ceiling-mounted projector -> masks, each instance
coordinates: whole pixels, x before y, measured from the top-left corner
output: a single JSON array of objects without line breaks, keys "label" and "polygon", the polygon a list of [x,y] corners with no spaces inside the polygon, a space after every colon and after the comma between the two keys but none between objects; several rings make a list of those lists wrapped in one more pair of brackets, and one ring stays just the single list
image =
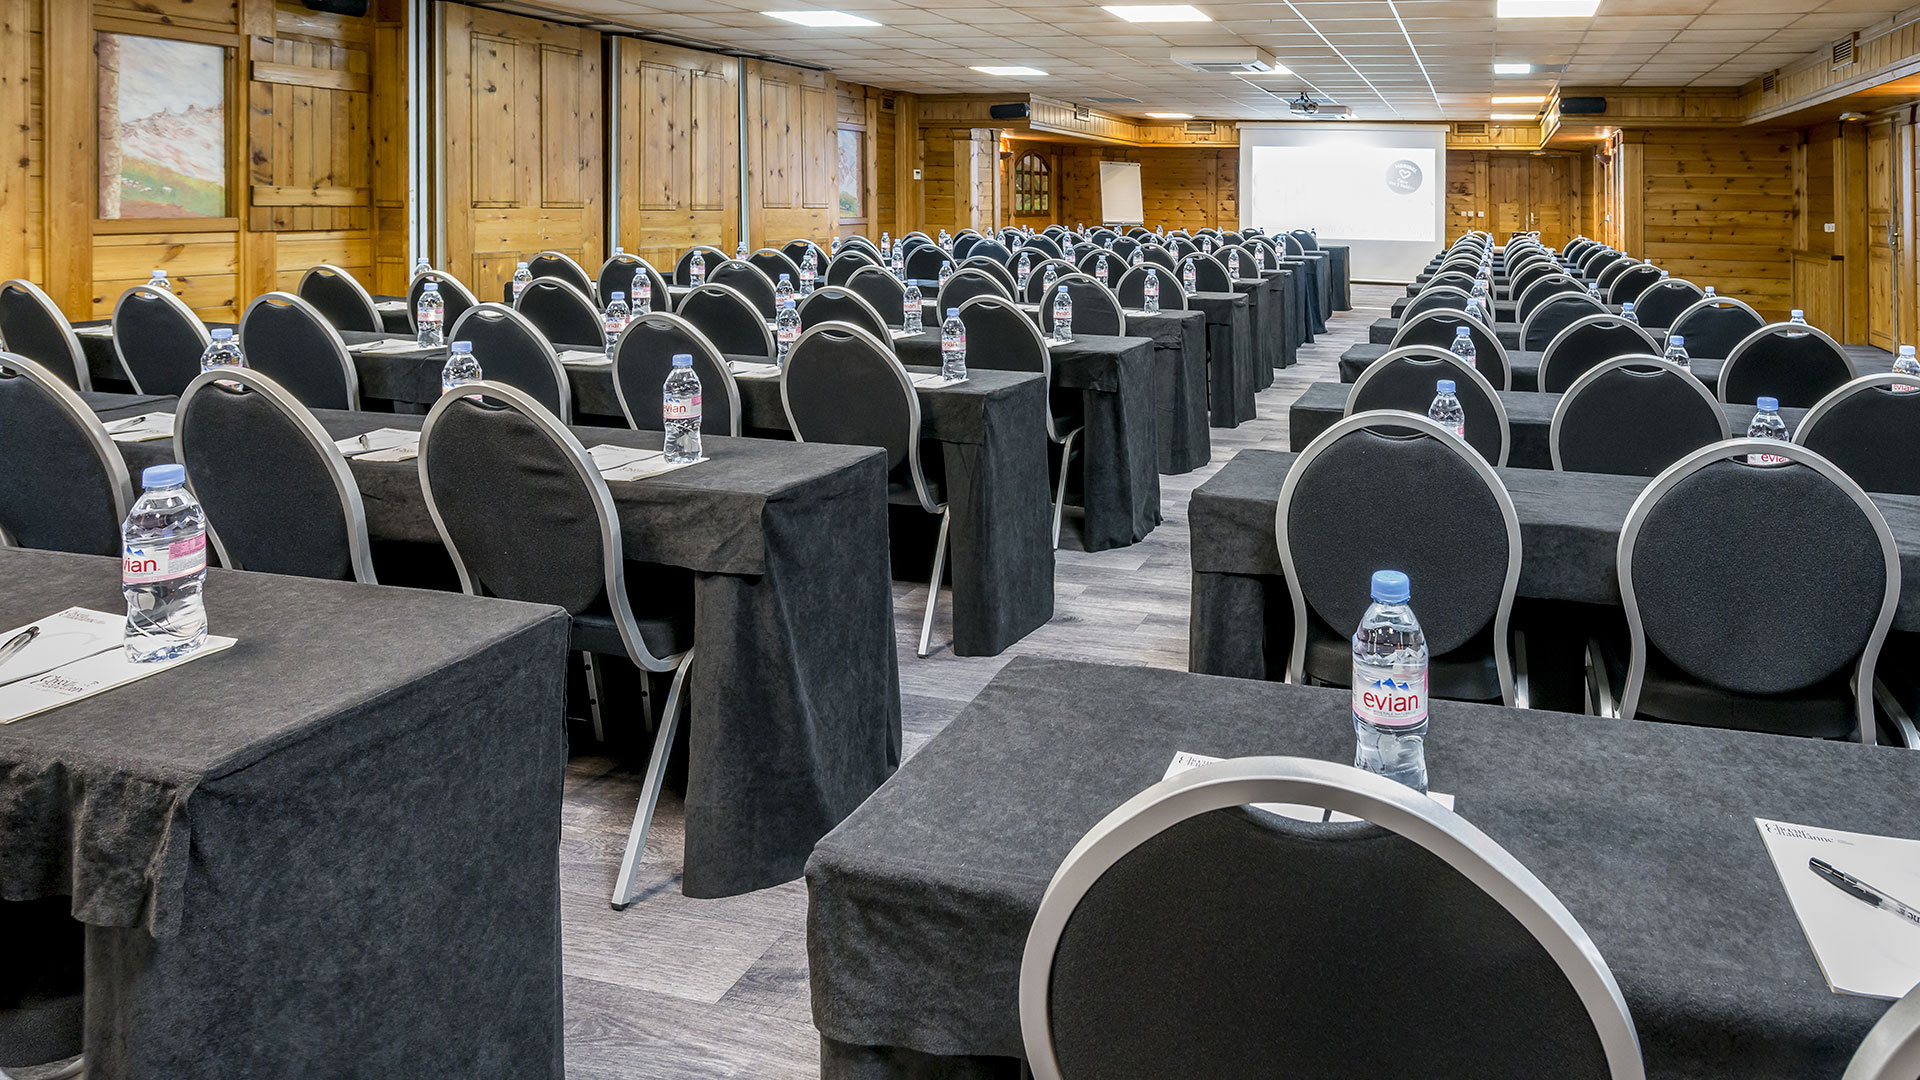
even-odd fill
[{"label": "ceiling-mounted projector", "polygon": [[1256,47],[1230,47],[1226,48],[1189,48],[1172,50],[1171,59],[1176,63],[1191,70],[1215,74],[1268,73],[1276,70],[1277,62],[1272,54]]},{"label": "ceiling-mounted projector", "polygon": [[1351,115],[1352,110],[1348,106],[1329,104],[1322,104],[1316,101],[1305,91],[1301,91],[1298,97],[1289,102],[1289,108],[1294,114],[1309,118],[1324,118],[1343,117]]}]

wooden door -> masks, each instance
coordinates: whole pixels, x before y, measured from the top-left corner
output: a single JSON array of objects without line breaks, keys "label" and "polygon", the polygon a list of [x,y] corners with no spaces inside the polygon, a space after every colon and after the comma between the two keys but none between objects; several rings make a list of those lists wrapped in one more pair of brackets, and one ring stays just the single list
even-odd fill
[{"label": "wooden door", "polygon": [[731,253],[738,238],[739,201],[738,124],[739,59],[631,39],[619,41],[619,92],[622,104],[619,138],[621,184],[619,226],[624,247],[661,268],[670,268],[684,250],[703,243]]},{"label": "wooden door", "polygon": [[1491,159],[1489,174],[1491,196],[1488,207],[1489,215],[1484,227],[1492,232],[1497,243],[1504,243],[1512,233],[1527,229],[1529,184],[1527,156],[1501,155]]},{"label": "wooden door", "polygon": [[1563,248],[1571,238],[1570,226],[1574,216],[1572,161],[1566,157],[1543,156],[1528,158],[1528,229],[1540,231],[1542,243],[1554,249]]},{"label": "wooden door", "polygon": [[593,271],[603,260],[603,210],[601,41],[597,32],[460,5],[444,5],[446,236],[448,269],[483,299],[499,299],[518,262],[548,248],[568,254]]},{"label": "wooden door", "polygon": [[1868,262],[1867,317],[1868,343],[1884,349],[1893,350],[1898,336],[1898,289],[1897,256],[1904,239],[1899,228],[1894,155],[1896,145],[1891,121],[1872,124],[1867,133],[1866,197]]}]

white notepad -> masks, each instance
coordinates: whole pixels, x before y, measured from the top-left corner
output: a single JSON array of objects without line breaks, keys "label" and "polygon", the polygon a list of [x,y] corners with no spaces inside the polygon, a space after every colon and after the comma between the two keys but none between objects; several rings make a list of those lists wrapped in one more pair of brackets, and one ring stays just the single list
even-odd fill
[{"label": "white notepad", "polygon": [[[1335,823],[1352,822],[1360,820],[1352,816],[1305,804],[1281,803],[1252,804],[1254,809],[1295,820],[1316,823]],[[1218,762],[1225,759],[1186,752],[1176,752],[1162,779],[1164,780],[1201,766]],[[1428,792],[1429,796],[1450,810],[1455,809],[1455,797],[1451,794]]]},{"label": "white notepad", "polygon": [[777,378],[781,371],[778,365],[767,363],[756,363],[740,361],[733,361],[728,364],[729,372],[737,379],[768,379]]},{"label": "white notepad", "polygon": [[403,460],[375,458],[375,453],[403,448],[413,450],[416,456],[420,438],[420,432],[390,428],[380,428],[362,435],[337,440],[335,445],[344,455],[361,457],[367,460]]},{"label": "white notepad", "polygon": [[666,461],[664,452],[603,444],[588,449],[588,453],[603,478],[611,482],[632,481],[660,475],[686,467],[700,462],[673,463]]},{"label": "white notepad", "polygon": [[1797,918],[1826,980],[1834,992],[1887,999],[1901,998],[1920,981],[1920,926],[1890,911],[1874,907],[1828,882],[1809,868],[1809,860],[1816,857],[1907,904],[1920,908],[1920,841],[1818,828],[1758,818],[1754,820]]},{"label": "white notepad", "polygon": [[901,340],[920,337],[926,331],[910,331],[900,328],[889,328],[889,336],[894,340]]},{"label": "white notepad", "polygon": [[586,367],[609,366],[613,359],[603,351],[577,350],[566,350],[558,353],[558,358],[563,365],[570,366]]},{"label": "white notepad", "polygon": [[396,338],[350,345],[347,351],[358,354],[390,354],[432,351],[438,346],[420,346],[417,341]]},{"label": "white notepad", "polygon": [[110,338],[112,329],[110,325],[78,328],[73,331],[76,336],[92,338]]},{"label": "white notepad", "polygon": [[913,385],[918,388],[941,388],[959,385],[967,381],[966,379],[949,380],[939,374],[914,374],[909,377]]},{"label": "white notepad", "polygon": [[[40,636],[0,668],[0,725],[5,725],[164,671],[233,646],[237,639],[209,636],[197,651],[169,661],[137,663],[128,659],[124,649],[125,615],[73,607],[32,624],[41,628]],[[22,626],[5,632],[0,641],[8,640],[28,627]]]},{"label": "white notepad", "polygon": [[174,414],[166,412],[152,412],[133,417],[107,422],[104,427],[114,441],[124,443],[137,443],[172,438],[174,433]]}]

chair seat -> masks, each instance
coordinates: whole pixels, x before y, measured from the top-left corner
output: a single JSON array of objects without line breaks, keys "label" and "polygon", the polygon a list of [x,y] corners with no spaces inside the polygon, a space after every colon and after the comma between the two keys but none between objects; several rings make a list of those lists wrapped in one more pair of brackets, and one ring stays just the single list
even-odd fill
[{"label": "chair seat", "polygon": [[[1857,734],[1858,726],[1850,684],[1851,664],[1822,682],[1796,692],[1774,695],[1751,695],[1710,686],[1691,677],[1649,645],[1647,667],[1635,718],[1684,724],[1814,738],[1843,739]],[[1629,652],[1626,636],[1600,639],[1604,665],[1616,702],[1625,689]]]},{"label": "chair seat", "polygon": [[[1497,666],[1491,647],[1492,634],[1490,627],[1453,652],[1429,658],[1429,696],[1436,699],[1482,702],[1501,702],[1502,695]],[[1336,634],[1317,618],[1310,616],[1308,641],[1304,663],[1306,676],[1316,683],[1339,687],[1350,687],[1352,667],[1351,640]]]},{"label": "chair seat", "polygon": [[52,1063],[74,1057],[82,1052],[84,985],[84,927],[70,916],[71,901],[65,896],[22,902],[0,902],[0,939],[9,942],[7,962],[0,966],[0,1068],[19,1068]]},{"label": "chair seat", "polygon": [[[657,658],[685,652],[694,643],[694,613],[693,572],[681,568],[629,562],[626,574],[630,602],[642,640]],[[627,651],[610,610],[603,600],[588,610],[573,616],[569,648],[600,655],[625,656]]]}]

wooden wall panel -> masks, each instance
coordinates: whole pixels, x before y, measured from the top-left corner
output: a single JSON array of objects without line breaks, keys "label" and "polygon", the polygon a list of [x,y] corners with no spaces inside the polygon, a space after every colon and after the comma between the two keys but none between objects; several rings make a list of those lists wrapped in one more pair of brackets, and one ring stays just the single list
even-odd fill
[{"label": "wooden wall panel", "polygon": [[802,236],[824,244],[838,230],[835,98],[838,85],[830,74],[763,61],[747,61],[748,199],[749,244],[753,246],[778,246]]},{"label": "wooden wall panel", "polygon": [[[1791,305],[1796,208],[1794,164],[1798,136],[1794,132],[1708,129],[1659,129],[1637,134],[1639,181],[1636,189],[1629,174],[1627,250],[1699,285],[1714,285],[1720,294],[1740,297],[1768,317],[1783,316]],[[1638,195],[1636,229],[1634,197]]]},{"label": "wooden wall panel", "polygon": [[1231,229],[1239,226],[1238,149],[1214,147],[1129,147],[1058,143],[1036,140],[1015,140],[1013,157],[1001,163],[1001,191],[1010,191],[1012,164],[1026,152],[1037,152],[1053,166],[1054,214],[1015,217],[1012,223],[1039,227],[1049,223],[1094,225],[1103,218],[1099,187],[1099,161],[1131,161],[1140,162],[1143,212],[1149,227],[1190,230],[1205,227]]},{"label": "wooden wall panel", "polygon": [[670,268],[682,250],[705,243],[731,252],[737,239],[739,198],[737,89],[740,63],[731,57],[639,41],[617,41],[619,64],[618,92],[622,105],[619,148],[622,183],[618,244],[661,268]]}]

